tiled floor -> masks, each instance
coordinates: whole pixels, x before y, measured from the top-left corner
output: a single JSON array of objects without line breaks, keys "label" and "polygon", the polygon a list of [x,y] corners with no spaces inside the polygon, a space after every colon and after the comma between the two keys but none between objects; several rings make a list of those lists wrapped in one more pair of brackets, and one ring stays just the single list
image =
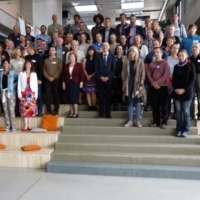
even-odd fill
[{"label": "tiled floor", "polygon": [[200,200],[200,181],[186,180],[156,179],[142,178],[112,177],[79,175],[57,174],[47,174],[43,170],[27,169],[13,168],[0,168],[0,200],[68,200],[66,199],[75,200],[146,200]]}]

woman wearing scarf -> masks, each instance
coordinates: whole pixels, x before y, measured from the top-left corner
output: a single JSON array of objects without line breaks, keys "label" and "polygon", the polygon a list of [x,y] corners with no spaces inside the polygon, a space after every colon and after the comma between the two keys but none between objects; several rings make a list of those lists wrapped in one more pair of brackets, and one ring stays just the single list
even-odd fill
[{"label": "woman wearing scarf", "polygon": [[186,51],[185,50],[181,50],[178,54],[178,58],[179,60],[178,64],[175,65],[173,74],[172,79],[172,85],[174,90],[173,92],[173,96],[175,101],[176,109],[176,119],[177,123],[176,126],[177,132],[176,136],[179,137],[187,137],[188,134],[190,129],[190,108],[192,100],[194,97],[194,84],[196,75],[194,66],[192,63],[188,62],[188,55]]}]

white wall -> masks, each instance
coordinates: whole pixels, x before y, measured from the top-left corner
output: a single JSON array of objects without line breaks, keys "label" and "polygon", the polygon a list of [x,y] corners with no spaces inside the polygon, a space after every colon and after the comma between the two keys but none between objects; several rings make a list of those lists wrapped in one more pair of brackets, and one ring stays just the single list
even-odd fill
[{"label": "white wall", "polygon": [[200,16],[200,10],[199,12],[200,5],[200,1],[198,0],[195,1],[193,0],[194,3],[191,5],[190,6],[190,1],[186,0],[182,0],[182,18],[181,22],[185,24],[186,28],[191,24],[195,22]]},{"label": "white wall", "polygon": [[58,23],[62,24],[62,0],[20,0],[20,12],[24,17],[26,20],[31,22],[34,27],[36,26],[41,27],[39,26],[44,25],[48,26],[50,24],[52,24],[52,14],[57,14],[58,18]]},{"label": "white wall", "polygon": [[9,1],[11,3],[8,3],[8,1],[4,1],[0,1],[0,8],[8,13],[12,16],[16,18],[17,14],[18,12],[19,14],[19,0],[14,0],[16,1]]},{"label": "white wall", "polygon": [[34,26],[39,26],[39,27],[43,24],[47,26],[50,24],[52,24],[52,14],[57,14],[58,18],[58,23],[62,24],[62,0],[45,0],[41,1],[35,0],[33,2],[33,22]]}]

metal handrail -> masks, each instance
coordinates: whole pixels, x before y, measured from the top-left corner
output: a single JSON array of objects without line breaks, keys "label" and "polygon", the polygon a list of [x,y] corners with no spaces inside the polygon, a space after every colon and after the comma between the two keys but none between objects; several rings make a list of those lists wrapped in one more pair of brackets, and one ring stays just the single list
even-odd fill
[{"label": "metal handrail", "polygon": [[17,18],[13,16],[1,8],[0,9],[0,10],[4,12],[16,20],[17,20]]}]

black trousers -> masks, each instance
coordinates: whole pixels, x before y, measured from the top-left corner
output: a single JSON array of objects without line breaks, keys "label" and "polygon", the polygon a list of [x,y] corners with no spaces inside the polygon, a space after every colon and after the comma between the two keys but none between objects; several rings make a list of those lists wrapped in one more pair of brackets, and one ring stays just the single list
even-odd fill
[{"label": "black trousers", "polygon": [[105,113],[107,117],[108,116],[109,116],[111,112],[111,105],[112,89],[112,83],[111,81],[105,82],[100,81],[102,80],[98,80],[97,83],[98,88],[99,104],[99,114],[100,116],[104,116]]},{"label": "black trousers", "polygon": [[[166,86],[161,86],[160,89],[156,90],[155,88],[151,87],[151,98],[153,119],[153,123],[157,125],[158,126],[160,126],[161,122],[163,124],[167,124],[168,116],[168,87]],[[160,118],[160,114],[161,112],[161,116]]]},{"label": "black trousers", "polygon": [[54,109],[55,110],[53,111],[58,112],[59,108],[59,98],[60,84],[60,80],[58,79],[56,79],[51,82],[49,80],[45,79],[45,86],[46,96],[46,100],[47,112],[51,113],[52,112],[51,108],[52,96],[53,93]]},{"label": "black trousers", "polygon": [[123,93],[122,88],[122,82],[121,78],[114,78],[113,81],[113,100],[114,106],[118,106],[118,103],[122,104],[122,97]]}]

